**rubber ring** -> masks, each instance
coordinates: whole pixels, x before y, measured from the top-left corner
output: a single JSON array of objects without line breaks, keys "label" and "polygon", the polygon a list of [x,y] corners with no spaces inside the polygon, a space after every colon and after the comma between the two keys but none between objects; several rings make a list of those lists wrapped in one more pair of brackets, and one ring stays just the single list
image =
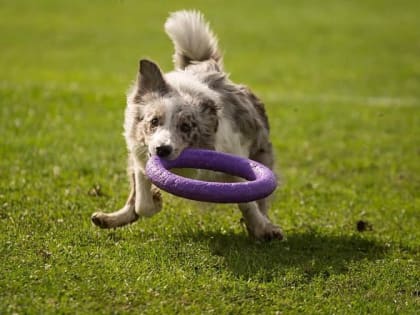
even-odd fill
[{"label": "rubber ring", "polygon": [[[272,193],[275,189],[277,185],[277,181],[273,172],[265,166],[252,160],[229,154],[210,150],[194,149],[186,149],[175,160],[168,160],[155,156],[150,157],[146,165],[146,174],[150,179],[154,185],[174,195],[193,200],[218,203],[243,203],[263,199]],[[169,171],[171,168],[188,168],[203,169],[226,173],[238,177],[244,178],[247,181],[231,183],[202,181],[188,178],[177,175]]]}]

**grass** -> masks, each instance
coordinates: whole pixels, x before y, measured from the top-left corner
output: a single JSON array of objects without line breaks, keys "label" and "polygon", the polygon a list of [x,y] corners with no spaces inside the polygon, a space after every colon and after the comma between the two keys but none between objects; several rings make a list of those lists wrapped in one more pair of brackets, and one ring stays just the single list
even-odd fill
[{"label": "grass", "polygon": [[[258,1],[187,1],[170,3],[126,1],[22,1],[0,1],[0,259],[0,314],[115,313],[251,313],[274,314],[348,313],[417,314],[420,306],[420,58],[419,1]],[[122,229],[106,231],[93,227],[88,218],[97,209],[112,211],[122,205],[129,191],[125,171],[125,145],[121,135],[125,91],[135,74],[138,58],[146,56],[158,61],[166,71],[171,69],[172,46],[161,29],[167,13],[180,8],[200,8],[212,23],[224,49],[226,67],[235,81],[247,83],[265,101],[272,126],[272,138],[284,184],[276,193],[271,212],[273,220],[282,226],[288,238],[282,242],[262,243],[250,241],[239,222],[240,215],[234,206],[200,205],[166,195],[163,211],[154,217]],[[361,233],[355,228],[359,219],[368,222],[372,228]]]}]

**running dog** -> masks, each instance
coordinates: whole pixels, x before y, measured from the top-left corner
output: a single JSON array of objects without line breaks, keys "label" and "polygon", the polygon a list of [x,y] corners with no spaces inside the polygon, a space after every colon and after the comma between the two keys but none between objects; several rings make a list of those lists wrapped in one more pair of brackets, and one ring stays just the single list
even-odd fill
[{"label": "running dog", "polygon": [[[112,213],[95,212],[91,218],[93,223],[102,228],[114,228],[134,222],[140,217],[150,217],[162,209],[162,197],[160,192],[145,175],[145,166],[150,156],[155,155],[168,159],[174,159],[186,148],[201,148],[230,153],[252,159],[272,169],[274,163],[272,146],[269,137],[269,125],[263,104],[247,87],[231,82],[223,69],[222,56],[218,47],[218,40],[199,11],[178,11],[170,15],[165,24],[165,29],[175,47],[173,58],[175,70],[164,74],[155,62],[144,59],[140,60],[137,79],[129,91],[125,113],[124,134],[128,150],[128,171],[131,182],[131,191],[124,207]],[[238,205],[249,233],[252,237],[263,240],[282,239],[283,234],[280,228],[272,223],[268,216],[268,198],[254,202],[244,203]]]}]

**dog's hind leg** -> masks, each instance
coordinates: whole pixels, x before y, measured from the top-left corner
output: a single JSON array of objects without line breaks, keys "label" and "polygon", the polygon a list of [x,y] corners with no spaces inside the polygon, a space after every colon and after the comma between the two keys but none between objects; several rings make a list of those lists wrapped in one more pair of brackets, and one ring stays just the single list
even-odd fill
[{"label": "dog's hind leg", "polygon": [[283,234],[281,229],[270,221],[267,216],[262,213],[259,209],[257,202],[250,202],[248,203],[242,203],[238,205],[241,211],[247,228],[250,235],[258,239],[263,240],[271,240],[275,239],[282,240],[283,238]]},{"label": "dog's hind leg", "polygon": [[119,210],[112,213],[96,212],[92,214],[91,219],[93,223],[101,228],[113,228],[125,225],[133,222],[137,220],[138,216],[135,211],[135,199],[136,194],[134,174],[131,174],[131,191],[125,206]]}]

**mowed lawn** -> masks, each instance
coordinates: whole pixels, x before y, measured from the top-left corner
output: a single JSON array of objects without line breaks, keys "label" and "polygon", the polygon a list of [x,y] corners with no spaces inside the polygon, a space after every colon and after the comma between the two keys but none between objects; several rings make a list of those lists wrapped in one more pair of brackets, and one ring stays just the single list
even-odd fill
[{"label": "mowed lawn", "polygon": [[[264,314],[322,313],[327,314],[419,314],[420,303],[420,1],[174,1],[170,2],[122,0],[96,1],[20,1],[0,1],[0,314],[57,314],[128,313],[169,314],[173,313]],[[198,204],[165,194],[164,210],[154,217],[117,230],[100,230],[90,223],[90,214],[96,210],[114,211],[124,204],[129,189],[125,171],[126,151],[122,131],[125,92],[136,75],[138,60],[146,56],[158,62],[166,72],[172,69],[172,46],[162,29],[168,12],[184,8],[199,8],[211,22],[225,54],[225,67],[234,81],[248,84],[266,103],[277,160],[276,171],[282,175],[282,185],[275,193],[271,213],[272,219],[284,229],[286,241],[263,243],[250,240],[240,222],[240,214],[235,205]]]}]

